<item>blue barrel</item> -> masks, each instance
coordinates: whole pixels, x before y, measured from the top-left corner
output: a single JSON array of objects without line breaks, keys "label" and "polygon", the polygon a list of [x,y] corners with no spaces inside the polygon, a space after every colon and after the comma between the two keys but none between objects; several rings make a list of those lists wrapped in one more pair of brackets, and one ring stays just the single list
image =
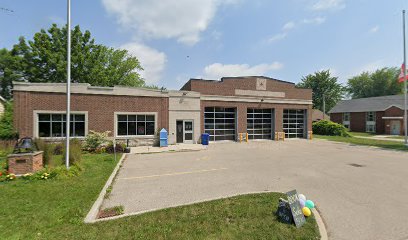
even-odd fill
[{"label": "blue barrel", "polygon": [[168,145],[168,132],[163,128],[160,132],[160,147],[167,147]]},{"label": "blue barrel", "polygon": [[210,135],[207,133],[203,133],[201,136],[201,141],[202,145],[209,145],[209,141]]}]

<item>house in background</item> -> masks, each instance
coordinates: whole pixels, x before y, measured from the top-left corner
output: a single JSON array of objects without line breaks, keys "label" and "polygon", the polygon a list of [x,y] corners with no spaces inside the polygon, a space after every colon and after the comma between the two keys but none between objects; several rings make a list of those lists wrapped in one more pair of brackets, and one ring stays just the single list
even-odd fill
[{"label": "house in background", "polygon": [[346,100],[342,100],[333,108],[329,112],[332,121],[343,125],[351,131],[358,132],[365,132],[379,134],[402,135],[404,134],[404,95],[392,95],[390,96],[385,96],[365,98]]},{"label": "house in background", "polygon": [[5,109],[5,105],[6,101],[3,97],[0,96],[0,116],[4,113]]},{"label": "house in background", "polygon": [[[309,138],[311,129],[312,90],[299,88],[293,83],[261,76],[250,76],[248,77],[227,77],[217,80],[190,79],[180,90],[159,90],[116,86],[112,87],[97,87],[82,83],[72,83],[71,88],[71,133],[73,137],[84,138],[90,130],[101,132],[110,131],[110,137],[129,144],[129,146],[150,145],[157,141],[157,134],[164,127],[169,133],[168,144],[185,143],[198,143],[202,133],[208,133],[211,141],[238,140],[240,133],[247,134],[249,139],[257,139],[274,140],[276,135],[288,138]],[[13,89],[14,107],[14,124],[21,137],[41,138],[51,141],[61,141],[65,134],[66,85],[55,83],[34,83],[16,82]]]},{"label": "house in background", "polygon": [[321,111],[318,109],[312,109],[312,121],[315,122],[322,120],[330,120],[330,116],[326,114],[325,114]]}]

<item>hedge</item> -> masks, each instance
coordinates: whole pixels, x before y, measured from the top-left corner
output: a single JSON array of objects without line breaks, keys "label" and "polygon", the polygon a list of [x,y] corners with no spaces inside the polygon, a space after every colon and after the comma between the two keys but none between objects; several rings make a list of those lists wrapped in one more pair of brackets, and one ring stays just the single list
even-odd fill
[{"label": "hedge", "polygon": [[338,136],[349,137],[351,136],[348,131],[343,125],[335,123],[331,121],[327,120],[321,120],[317,122],[314,122],[312,126],[313,132],[313,134],[321,135]]}]

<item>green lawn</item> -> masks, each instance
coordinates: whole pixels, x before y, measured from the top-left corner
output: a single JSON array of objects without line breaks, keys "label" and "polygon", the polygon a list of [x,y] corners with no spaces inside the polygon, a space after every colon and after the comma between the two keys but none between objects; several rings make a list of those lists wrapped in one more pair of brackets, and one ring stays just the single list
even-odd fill
[{"label": "green lawn", "polygon": [[363,138],[350,137],[332,136],[314,135],[315,138],[320,139],[324,139],[332,141],[350,143],[350,144],[363,145],[379,147],[389,149],[408,151],[408,147],[403,144],[403,142],[390,141],[384,140],[379,140]]},{"label": "green lawn", "polygon": [[377,134],[362,132],[351,132],[349,133],[353,136],[357,136],[370,137],[374,136]]},{"label": "green lawn", "polygon": [[84,225],[83,220],[116,164],[112,155],[103,154],[101,155],[85,155],[83,161],[84,171],[77,177],[64,180],[50,179],[52,180],[26,182],[19,180],[12,182],[0,183],[0,224],[1,228],[0,239],[318,239],[319,235],[316,223],[313,217],[308,218],[306,223],[303,227],[298,229],[293,225],[288,225],[277,222],[277,218],[274,214],[277,208],[278,200],[284,194],[274,193],[266,193],[240,196],[227,199],[162,210],[141,215]]}]

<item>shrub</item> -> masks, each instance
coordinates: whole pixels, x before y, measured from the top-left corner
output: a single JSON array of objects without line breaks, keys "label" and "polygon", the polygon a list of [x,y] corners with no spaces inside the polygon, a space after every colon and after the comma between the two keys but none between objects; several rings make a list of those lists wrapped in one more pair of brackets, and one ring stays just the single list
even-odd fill
[{"label": "shrub", "polygon": [[313,123],[312,127],[313,129],[313,133],[316,134],[322,135],[337,136],[349,137],[351,136],[348,131],[343,125],[335,123],[331,121],[325,120],[320,120],[320,121]]},{"label": "shrub", "polygon": [[54,150],[54,155],[62,155],[62,154],[64,150],[64,144],[60,143],[59,143],[55,145]]},{"label": "shrub", "polygon": [[92,129],[86,137],[85,140],[84,148],[88,151],[93,152],[97,150],[102,144],[106,143],[108,135],[109,135],[110,131],[106,131],[101,133],[100,132],[92,131]]},{"label": "shrub", "polygon": [[34,140],[34,144],[35,144],[37,149],[41,151],[43,151],[43,165],[46,166],[51,163],[53,159],[54,149],[54,145],[52,144],[47,143],[43,140],[39,138],[38,138]]},{"label": "shrub", "polygon": [[[81,142],[77,139],[71,139],[70,142],[70,149],[69,153],[70,153],[69,159],[70,165],[74,165],[79,164],[82,158],[82,146]],[[62,159],[63,157],[63,161],[65,161],[66,149],[65,145],[63,149],[63,154]]]},{"label": "shrub", "polygon": [[[124,144],[120,144],[116,143],[116,149],[115,147],[116,153],[124,153],[126,148],[126,145]],[[106,153],[113,154],[114,152],[114,148],[113,143],[111,140],[106,147],[105,149]]]},{"label": "shrub", "polygon": [[5,109],[4,113],[0,118],[0,139],[5,140],[16,139],[18,138],[18,134],[14,128],[13,123],[13,106],[11,102],[7,102],[5,105]]}]

